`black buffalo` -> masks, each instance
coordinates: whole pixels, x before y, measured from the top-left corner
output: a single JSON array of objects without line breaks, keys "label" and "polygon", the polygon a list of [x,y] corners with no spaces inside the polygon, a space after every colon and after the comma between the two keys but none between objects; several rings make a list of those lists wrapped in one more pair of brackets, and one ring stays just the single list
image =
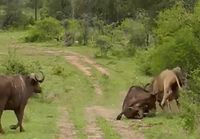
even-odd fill
[{"label": "black buffalo", "polygon": [[24,131],[22,124],[22,123],[24,112],[25,107],[30,96],[31,96],[35,93],[39,93],[41,92],[41,88],[39,84],[43,82],[45,77],[44,76],[42,72],[42,78],[39,78],[39,76],[33,73],[29,75],[21,75],[5,76],[1,75],[0,78],[0,133],[4,133],[1,123],[1,117],[4,109],[5,110],[14,110],[15,114],[17,118],[18,122],[16,125],[11,125],[10,128],[13,129],[17,129],[19,126],[20,128],[20,132]]},{"label": "black buffalo", "polygon": [[131,86],[124,100],[122,107],[122,112],[117,116],[117,120],[120,120],[122,116],[123,115],[124,115],[128,118],[134,118],[139,119],[143,118],[144,114],[145,113],[149,113],[150,110],[155,110],[156,108],[156,96],[152,94],[143,88],[139,86]]}]

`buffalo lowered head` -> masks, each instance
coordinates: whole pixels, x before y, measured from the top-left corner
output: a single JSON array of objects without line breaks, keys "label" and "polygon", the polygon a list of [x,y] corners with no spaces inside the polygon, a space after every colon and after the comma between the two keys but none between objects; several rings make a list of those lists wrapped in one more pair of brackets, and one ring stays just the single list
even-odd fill
[{"label": "buffalo lowered head", "polygon": [[40,75],[39,77],[39,75],[35,73],[31,73],[28,77],[28,81],[30,85],[30,88],[29,88],[31,92],[37,93],[41,93],[42,89],[41,90],[40,83],[42,83],[44,81],[45,77],[43,73],[44,72],[40,72],[41,77]]}]

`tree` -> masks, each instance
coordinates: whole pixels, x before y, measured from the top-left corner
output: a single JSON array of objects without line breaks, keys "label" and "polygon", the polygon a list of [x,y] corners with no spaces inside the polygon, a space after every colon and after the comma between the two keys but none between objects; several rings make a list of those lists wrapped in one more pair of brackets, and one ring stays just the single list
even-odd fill
[{"label": "tree", "polygon": [[72,12],[71,8],[72,9],[71,1],[69,0],[48,0],[47,4],[48,12],[49,10],[49,15],[59,20],[62,20],[66,18],[70,18],[72,14],[71,12]]},{"label": "tree", "polygon": [[2,18],[2,27],[6,27],[5,28],[12,26],[16,27],[21,26],[23,26],[27,24],[27,20],[28,20],[26,16],[22,13],[22,8],[23,4],[21,0],[9,0],[4,3],[5,5],[5,13],[3,17]]},{"label": "tree", "polygon": [[[190,72],[199,67],[200,61],[200,56],[199,45],[200,41],[198,37],[196,36],[195,32],[199,32],[196,30],[200,30],[200,27],[196,28],[195,29],[196,19],[200,19],[199,18],[199,14],[192,14],[188,12],[187,11],[184,7],[183,5],[179,4],[172,8],[164,11],[159,14],[159,17],[157,23],[157,27],[155,31],[155,34],[157,37],[156,47],[154,48],[152,53],[151,56],[151,66],[152,72],[156,73],[159,72],[164,69],[173,67],[178,66],[182,67],[185,71]],[[192,18],[195,16],[193,15],[198,16],[198,17]]]}]

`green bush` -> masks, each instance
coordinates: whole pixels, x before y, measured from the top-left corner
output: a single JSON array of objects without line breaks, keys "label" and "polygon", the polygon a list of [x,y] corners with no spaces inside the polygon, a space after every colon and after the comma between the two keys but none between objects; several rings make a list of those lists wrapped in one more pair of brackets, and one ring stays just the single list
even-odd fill
[{"label": "green bush", "polygon": [[3,29],[14,28],[24,28],[30,24],[34,23],[33,22],[33,21],[32,17],[29,17],[25,14],[19,9],[16,9],[8,8],[6,9],[5,10],[5,14],[1,15],[0,16],[0,27],[5,28]]},{"label": "green bush", "polygon": [[8,56],[4,59],[3,60],[1,64],[0,65],[0,72],[3,74],[11,75],[15,74],[19,74],[26,75],[30,73],[39,71],[41,70],[41,66],[39,62],[37,61],[34,62],[34,61],[30,63],[26,63],[21,59],[19,57],[16,53],[16,50],[9,50],[8,52]]},{"label": "green bush", "polygon": [[112,51],[111,50],[112,55],[120,57],[127,56],[134,56],[137,48],[143,48],[145,45],[146,38],[145,27],[140,21],[136,20],[129,19],[125,19],[121,24],[122,25],[118,26],[115,24],[108,25],[104,26],[103,31],[104,29],[103,33],[111,38],[111,43],[113,44]]},{"label": "green bush", "polygon": [[182,125],[184,129],[190,133],[194,131],[196,131],[197,127],[200,126],[199,122],[200,116],[200,110],[199,110],[200,108],[198,104],[194,102],[191,96],[195,96],[193,91],[188,91],[186,92],[182,92],[181,95],[181,104],[182,112],[181,110]]},{"label": "green bush", "polygon": [[56,66],[53,66],[52,70],[54,75],[55,75],[63,77],[67,77],[67,72],[63,66],[59,65],[54,65]]},{"label": "green bush", "polygon": [[5,74],[28,74],[28,72],[26,68],[24,63],[16,56],[16,54],[15,50],[13,51],[9,50],[8,52],[8,56],[6,57],[1,65],[1,72]]},{"label": "green bush", "polygon": [[156,48],[155,49],[151,56],[151,69],[152,73],[157,73],[164,69],[168,68],[172,68],[178,66],[182,67],[186,72],[189,72],[195,69],[199,66],[200,60],[200,52],[198,48],[198,44],[196,38],[194,38],[193,33],[192,35],[191,29],[183,28],[176,32],[174,36],[166,38],[165,41],[164,41]]},{"label": "green bush", "polygon": [[200,91],[199,93],[200,88],[199,84],[200,80],[200,68],[198,68],[194,70],[189,74],[188,79],[189,77],[188,86],[189,84],[189,88],[192,92],[194,94],[189,96],[189,97],[191,100],[192,101],[196,103],[199,103],[200,105]]},{"label": "green bush", "polygon": [[[66,44],[70,44],[70,45],[74,44],[75,41],[78,41],[79,44],[82,44],[83,41],[82,32],[81,24],[79,20],[71,19],[72,20],[66,19],[68,20],[64,20],[63,25],[65,29],[65,36],[64,40]],[[69,34],[70,34],[70,37],[72,38],[68,39],[66,35]]]},{"label": "green bush", "polygon": [[101,35],[97,38],[96,43],[96,47],[100,48],[99,49],[98,53],[96,53],[96,56],[105,57],[109,56],[108,55],[108,53],[111,49],[112,45],[111,44],[111,39],[107,36],[105,35]]},{"label": "green bush", "polygon": [[127,48],[128,44],[128,40],[129,41],[124,32],[124,31],[121,30],[117,28],[113,28],[115,29],[112,29],[112,33],[111,34],[113,35],[110,35],[112,40],[112,42],[111,42],[113,45],[111,51],[111,53],[113,56],[122,57],[126,56],[128,51],[127,52],[128,46]]},{"label": "green bush", "polygon": [[89,31],[90,21],[90,17],[87,15],[83,15],[83,19],[81,21],[82,35],[83,43],[81,44],[86,45],[87,45],[89,40],[89,33],[90,29]]},{"label": "green bush", "polygon": [[28,35],[28,36],[25,37],[25,41],[28,42],[46,41],[49,40],[56,39],[60,38],[60,36],[62,32],[62,27],[59,21],[53,18],[46,18],[44,19],[36,22],[36,23],[31,29]]},{"label": "green bush", "polygon": [[140,71],[146,75],[150,75],[148,76],[152,75],[150,61],[151,61],[151,57],[152,49],[151,47],[150,49],[147,50],[149,51],[140,50],[136,51],[135,57],[136,61],[137,64],[140,65],[139,68]]},{"label": "green bush", "polygon": [[125,19],[122,23],[120,27],[120,29],[124,31],[129,40],[129,44],[131,47],[132,45],[134,50],[136,48],[133,47],[144,47],[145,46],[146,36],[146,30],[144,24],[139,21],[130,19]]},{"label": "green bush", "polygon": [[[182,5],[178,5],[171,9],[163,12],[159,15],[159,18],[157,23],[157,27],[154,32],[155,32],[157,40],[156,44],[155,44],[154,48],[149,51],[150,55],[147,60],[149,65],[150,73],[156,74],[158,73],[162,70],[168,68],[172,68],[178,66],[182,67],[186,72],[190,72],[197,68],[200,63],[200,55],[199,46],[198,44],[200,43],[199,39],[195,36],[193,26],[187,25],[192,23],[192,16],[191,14],[187,13],[186,12],[181,6]],[[186,17],[186,19],[184,14],[191,16],[191,17]]]}]

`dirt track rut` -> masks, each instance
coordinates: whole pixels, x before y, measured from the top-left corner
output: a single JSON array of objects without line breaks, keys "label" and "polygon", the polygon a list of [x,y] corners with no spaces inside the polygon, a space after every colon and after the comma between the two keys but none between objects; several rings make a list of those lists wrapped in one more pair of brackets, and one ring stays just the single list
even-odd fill
[{"label": "dirt track rut", "polygon": [[59,113],[61,114],[58,121],[59,133],[58,137],[56,138],[59,139],[77,139],[75,129],[73,124],[69,119],[68,113],[65,108],[61,107],[60,109],[59,107]]}]

